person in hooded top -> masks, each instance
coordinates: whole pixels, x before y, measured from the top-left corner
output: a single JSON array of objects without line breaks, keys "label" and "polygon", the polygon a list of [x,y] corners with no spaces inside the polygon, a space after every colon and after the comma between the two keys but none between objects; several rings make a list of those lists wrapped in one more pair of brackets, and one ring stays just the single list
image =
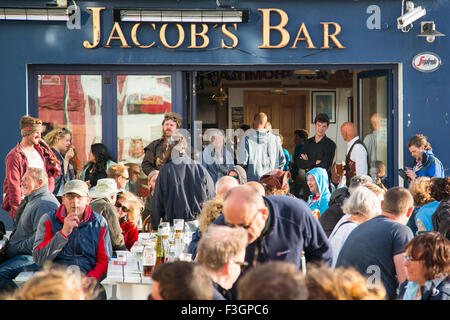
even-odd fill
[{"label": "person in hooded top", "polygon": [[245,135],[240,142],[238,147],[237,162],[246,169],[248,181],[259,181],[260,177],[271,170],[278,169],[282,170],[287,162],[281,146],[280,142],[276,136],[266,129],[267,117],[266,113],[260,112],[255,115],[253,123],[253,129],[250,129],[248,134]]},{"label": "person in hooded top", "polygon": [[247,183],[247,175],[245,170],[242,166],[238,165],[236,165],[230,169],[227,174],[229,176],[231,176],[238,180],[239,184],[242,185]]},{"label": "person in hooded top", "polygon": [[328,203],[331,196],[330,192],[328,188],[329,185],[327,172],[324,168],[316,167],[307,172],[306,176],[307,180],[307,184],[312,194],[308,198],[307,204],[317,218],[328,209]]}]

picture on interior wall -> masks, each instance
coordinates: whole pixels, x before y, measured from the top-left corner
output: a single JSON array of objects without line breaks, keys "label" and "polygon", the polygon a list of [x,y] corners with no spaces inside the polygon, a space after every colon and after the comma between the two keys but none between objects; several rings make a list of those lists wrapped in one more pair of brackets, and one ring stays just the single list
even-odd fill
[{"label": "picture on interior wall", "polygon": [[323,113],[327,114],[330,120],[330,123],[336,123],[336,91],[312,91],[312,101],[311,122],[314,123],[314,120],[317,114]]}]

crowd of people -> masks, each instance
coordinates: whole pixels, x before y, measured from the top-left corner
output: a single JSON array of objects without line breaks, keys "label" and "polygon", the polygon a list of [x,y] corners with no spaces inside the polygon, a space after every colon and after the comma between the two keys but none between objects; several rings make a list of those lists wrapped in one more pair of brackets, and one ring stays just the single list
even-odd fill
[{"label": "crowd of people", "polygon": [[[101,282],[106,276],[109,261],[118,251],[131,250],[141,231],[157,230],[160,223],[182,218],[193,235],[188,250],[194,260],[163,263],[152,271],[152,300],[429,300],[450,300],[450,177],[445,177],[443,165],[434,154],[425,136],[417,134],[407,143],[415,164],[403,173],[407,188],[397,186],[388,188],[385,164],[373,157],[371,137],[361,140],[353,123],[345,122],[341,127],[342,138],[347,142],[345,165],[333,163],[337,144],[325,135],[330,122],[327,114],[318,114],[314,122],[315,134],[310,138],[304,129],[294,131],[295,150],[292,157],[283,146],[283,136],[274,134],[266,113],[257,113],[251,126],[244,126],[233,151],[228,149],[219,131],[208,137],[210,144],[203,149],[201,161],[193,160],[189,152],[189,142],[180,132],[182,120],[179,114],[165,113],[162,124],[162,136],[145,147],[145,155],[141,165],[115,163],[103,143],[91,144],[88,162],[81,169],[76,160],[76,150],[71,144],[72,132],[65,128],[55,128],[42,137],[42,121],[26,115],[20,121],[22,140],[7,154],[2,207],[14,221],[14,229],[0,255],[0,296],[4,299],[20,300],[39,299],[63,299],[86,300],[107,298]],[[142,172],[148,179],[148,194],[144,197],[137,192],[136,179]],[[35,275],[19,288],[13,280],[21,271],[36,271]],[[376,134],[377,115],[371,117]],[[74,278],[73,267],[79,271]]]}]

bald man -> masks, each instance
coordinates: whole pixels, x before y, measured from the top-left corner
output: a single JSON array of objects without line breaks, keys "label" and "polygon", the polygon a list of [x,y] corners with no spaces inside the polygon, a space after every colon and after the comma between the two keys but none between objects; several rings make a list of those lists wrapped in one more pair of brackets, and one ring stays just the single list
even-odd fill
[{"label": "bald man", "polygon": [[267,116],[265,113],[261,112],[255,115],[253,121],[253,128],[249,130],[247,134],[243,137],[239,143],[237,156],[238,164],[242,166],[246,169],[247,177],[248,181],[259,181],[259,178],[264,174],[275,169],[283,169],[286,163],[286,159],[279,140],[276,136],[266,129],[267,120]]},{"label": "bald man", "polygon": [[340,183],[338,184],[343,185],[345,183],[348,187],[351,178],[356,175],[367,175],[369,166],[368,159],[368,153],[366,147],[357,134],[356,128],[352,122],[344,122],[341,126],[341,134],[343,138],[347,143],[347,152],[345,164],[345,177],[338,176]]},{"label": "bald man", "polygon": [[246,261],[250,266],[274,260],[293,262],[298,268],[302,269],[302,252],[305,251],[306,262],[324,262],[328,264],[331,262],[332,252],[327,238],[320,224],[304,201],[296,198],[283,196],[273,196],[263,197],[254,187],[243,185],[234,188],[225,196],[223,207],[223,214],[213,222],[219,225],[226,225],[230,227],[243,227],[247,232],[249,245],[246,250]]},{"label": "bald man", "polygon": [[256,190],[263,196],[265,196],[265,191],[264,186],[260,183],[255,181],[251,181],[247,183],[246,184],[252,187]]},{"label": "bald man", "polygon": [[239,182],[234,178],[230,176],[222,176],[217,182],[215,187],[216,189],[216,197],[219,197],[223,198],[229,190],[239,185]]}]

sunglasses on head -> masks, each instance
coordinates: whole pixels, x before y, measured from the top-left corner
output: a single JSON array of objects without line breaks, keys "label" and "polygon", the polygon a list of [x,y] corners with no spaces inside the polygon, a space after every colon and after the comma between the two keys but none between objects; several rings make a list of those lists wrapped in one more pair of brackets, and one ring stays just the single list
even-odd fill
[{"label": "sunglasses on head", "polygon": [[120,210],[120,209],[124,212],[129,212],[130,210],[130,209],[122,205],[120,202],[116,201],[115,206],[116,208]]}]

